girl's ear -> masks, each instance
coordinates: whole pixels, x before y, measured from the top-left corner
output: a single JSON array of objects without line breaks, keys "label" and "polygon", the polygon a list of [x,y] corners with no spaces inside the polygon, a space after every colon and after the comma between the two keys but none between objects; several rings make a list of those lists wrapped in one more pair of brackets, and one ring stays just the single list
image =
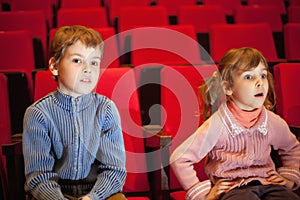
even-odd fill
[{"label": "girl's ear", "polygon": [[222,81],[222,87],[224,92],[227,96],[231,96],[232,94],[233,93],[229,83],[227,82],[229,81]]},{"label": "girl's ear", "polygon": [[58,76],[58,69],[56,65],[56,60],[53,56],[51,59],[50,57],[49,64],[49,69],[53,76]]}]

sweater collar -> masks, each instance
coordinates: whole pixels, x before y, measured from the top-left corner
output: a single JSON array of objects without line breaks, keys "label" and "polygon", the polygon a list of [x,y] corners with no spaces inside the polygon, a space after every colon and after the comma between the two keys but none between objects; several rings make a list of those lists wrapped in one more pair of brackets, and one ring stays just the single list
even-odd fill
[{"label": "sweater collar", "polygon": [[[247,131],[247,130],[244,126],[240,125],[240,124],[233,114],[229,109],[227,106],[227,103],[223,103],[220,107],[219,112],[220,117],[225,126],[232,137],[234,137],[238,135],[243,132]],[[264,106],[259,117],[257,121],[254,126],[249,129],[257,129],[261,134],[266,135],[268,131],[267,128],[267,124],[268,114],[265,109]]]},{"label": "sweater collar", "polygon": [[54,102],[64,109],[69,110],[80,111],[85,109],[90,103],[92,99],[92,93],[87,94],[77,97],[76,98],[65,94],[61,92],[61,91],[58,87],[56,92],[54,92]]},{"label": "sweater collar", "polygon": [[252,127],[257,121],[258,120],[262,110],[262,107],[259,108],[255,110],[251,111],[246,111],[241,109],[232,102],[234,101],[229,101],[227,105],[227,106],[232,114],[233,114],[236,120],[242,125],[248,129]]}]

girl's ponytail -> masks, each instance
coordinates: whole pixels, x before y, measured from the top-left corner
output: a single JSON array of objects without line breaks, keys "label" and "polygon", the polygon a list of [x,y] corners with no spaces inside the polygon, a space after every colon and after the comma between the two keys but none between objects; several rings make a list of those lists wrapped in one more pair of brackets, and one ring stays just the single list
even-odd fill
[{"label": "girl's ponytail", "polygon": [[200,105],[203,109],[202,116],[203,120],[205,120],[209,118],[218,108],[221,103],[224,99],[224,95],[221,84],[221,77],[218,71],[215,71],[211,77],[206,80],[205,81],[199,88],[199,94],[201,94],[199,98],[200,100]]}]

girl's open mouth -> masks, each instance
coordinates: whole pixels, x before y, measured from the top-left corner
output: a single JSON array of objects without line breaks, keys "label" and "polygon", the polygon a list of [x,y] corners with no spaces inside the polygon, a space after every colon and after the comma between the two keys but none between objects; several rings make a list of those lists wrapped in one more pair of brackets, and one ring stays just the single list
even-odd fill
[{"label": "girl's open mouth", "polygon": [[262,97],[263,95],[263,93],[259,93],[254,96],[256,97]]}]

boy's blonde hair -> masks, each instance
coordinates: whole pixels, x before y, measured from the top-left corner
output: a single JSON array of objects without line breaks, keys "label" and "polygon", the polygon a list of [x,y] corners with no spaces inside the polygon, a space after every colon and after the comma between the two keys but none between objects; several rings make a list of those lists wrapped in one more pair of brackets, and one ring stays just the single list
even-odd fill
[{"label": "boy's blonde hair", "polygon": [[98,46],[100,47],[101,56],[100,54],[101,59],[103,58],[104,44],[100,34],[95,30],[94,29],[83,26],[77,25],[73,25],[75,26],[65,26],[58,29],[55,34],[52,40],[50,47],[50,58],[54,58],[56,61],[56,63],[59,63],[61,58],[63,57],[65,52],[66,48],[72,45],[79,40],[80,41],[87,47],[92,47],[94,48]]},{"label": "boy's blonde hair", "polygon": [[268,110],[273,110],[276,102],[276,97],[274,89],[274,84],[273,77],[269,70],[268,64],[265,58],[259,50],[249,47],[244,47],[242,48],[235,48],[228,51],[223,57],[220,61],[218,67],[218,72],[215,72],[212,77],[207,80],[199,87],[199,91],[202,95],[203,109],[202,116],[204,120],[210,117],[217,109],[222,102],[230,100],[225,95],[221,85],[222,81],[227,81],[230,87],[234,86],[233,85],[233,77],[238,70],[242,70],[246,71],[256,67],[261,63],[267,67],[268,71],[267,78],[269,85],[269,90],[264,105]]}]

